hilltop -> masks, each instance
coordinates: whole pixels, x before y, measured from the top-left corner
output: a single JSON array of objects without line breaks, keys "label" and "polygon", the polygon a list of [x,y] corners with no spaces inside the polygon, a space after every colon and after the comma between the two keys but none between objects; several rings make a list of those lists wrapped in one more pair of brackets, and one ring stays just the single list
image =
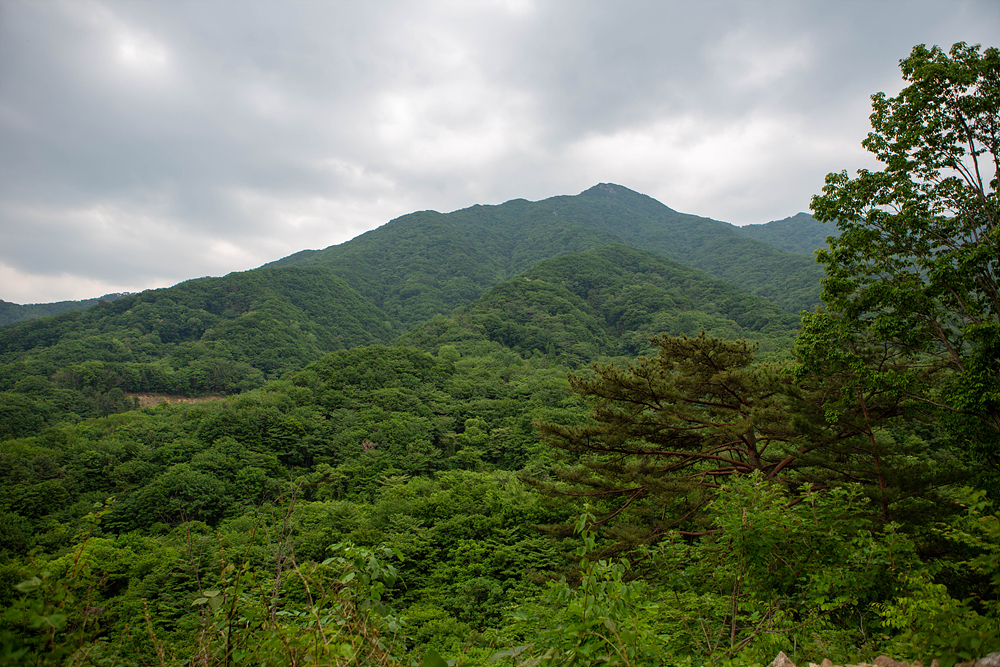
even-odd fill
[{"label": "hilltop", "polygon": [[768,300],[792,314],[819,304],[819,282],[822,272],[810,252],[826,241],[815,230],[822,225],[803,214],[771,225],[806,227],[800,246],[815,245],[807,254],[795,254],[757,238],[750,238],[731,224],[676,211],[651,198],[618,185],[604,183],[573,196],[558,196],[535,202],[517,199],[495,206],[478,205],[448,213],[422,211],[405,215],[347,242],[320,250],[305,250],[265,265],[269,267],[322,266],[330,269],[387,312],[394,321],[404,327],[452,309],[547,258],[589,250],[615,242],[654,253],[698,269]]}]

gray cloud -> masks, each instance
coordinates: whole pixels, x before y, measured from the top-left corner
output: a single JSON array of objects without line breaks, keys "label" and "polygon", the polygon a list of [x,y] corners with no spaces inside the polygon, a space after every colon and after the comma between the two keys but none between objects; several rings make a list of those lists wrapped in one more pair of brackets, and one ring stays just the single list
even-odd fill
[{"label": "gray cloud", "polygon": [[1000,26],[993,1],[947,2],[536,2],[525,0],[482,2],[108,2],[81,0],[45,3],[4,0],[0,16],[0,299],[19,302],[49,301],[171,284],[190,277],[244,270],[299,250],[338,243],[414,209],[454,210],[471,204],[576,193],[600,181],[613,181],[654,196],[673,208],[742,224],[780,218],[805,209],[827,172],[871,165],[859,144],[867,130],[868,96],[877,90],[896,91],[900,85],[896,63],[917,43],[989,42]]}]

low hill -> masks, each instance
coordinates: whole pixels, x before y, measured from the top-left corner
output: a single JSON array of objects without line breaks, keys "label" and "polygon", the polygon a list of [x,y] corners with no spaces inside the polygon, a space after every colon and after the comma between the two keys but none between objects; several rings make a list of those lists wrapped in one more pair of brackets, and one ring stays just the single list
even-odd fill
[{"label": "low hill", "polygon": [[331,272],[320,268],[294,268],[278,270],[265,269],[185,282],[171,288],[146,291],[91,308],[0,328],[0,438],[33,431],[47,424],[111,413],[129,407],[123,392],[179,394],[232,393],[259,386],[266,379],[299,369],[329,351],[391,341],[384,314]]}]

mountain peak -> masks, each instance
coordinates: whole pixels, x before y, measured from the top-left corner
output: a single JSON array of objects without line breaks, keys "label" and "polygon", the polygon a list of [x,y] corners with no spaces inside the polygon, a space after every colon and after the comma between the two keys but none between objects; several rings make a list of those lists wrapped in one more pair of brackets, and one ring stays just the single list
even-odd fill
[{"label": "mountain peak", "polygon": [[595,195],[609,197],[619,196],[628,194],[635,195],[640,194],[623,186],[611,183],[600,183],[582,192],[581,195]]}]

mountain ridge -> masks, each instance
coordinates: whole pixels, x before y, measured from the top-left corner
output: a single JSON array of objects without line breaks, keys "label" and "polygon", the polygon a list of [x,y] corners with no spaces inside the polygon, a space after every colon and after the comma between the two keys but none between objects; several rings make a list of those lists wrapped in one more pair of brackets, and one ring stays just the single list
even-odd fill
[{"label": "mountain ridge", "polygon": [[502,356],[578,368],[601,359],[646,353],[651,336],[661,333],[697,335],[701,330],[726,338],[753,338],[766,358],[787,358],[798,319],[795,306],[812,304],[820,289],[818,267],[810,256],[792,254],[759,240],[742,238],[729,224],[674,211],[649,197],[612,184],[602,184],[575,196],[564,195],[536,202],[519,199],[492,206],[479,205],[447,214],[427,210],[406,215],[340,246],[291,256],[252,270],[186,281],[169,288],[150,290],[80,310],[0,327],[0,438],[24,436],[58,424],[131,409],[126,391],[194,396],[239,393],[294,372],[336,350],[411,342],[434,354],[445,344],[472,350],[491,349]]},{"label": "mountain ridge", "polygon": [[[496,205],[476,205],[447,213],[424,211],[404,215],[344,243],[319,250],[302,251],[262,266],[270,267],[326,265],[361,293],[371,297],[392,316],[400,315],[400,302],[422,293],[431,300],[427,284],[459,271],[466,280],[452,285],[452,289],[462,288],[462,298],[441,295],[440,314],[449,312],[476,291],[482,294],[490,287],[550,257],[580,252],[616,242],[657,254],[707,272],[710,276],[730,282],[793,313],[818,306],[821,269],[811,256],[791,253],[769,243],[741,235],[733,224],[676,211],[650,197],[616,184],[601,183],[576,195],[560,195],[533,202],[518,198]],[[421,308],[418,318],[397,322],[405,327],[434,314]],[[385,267],[397,269],[403,261],[411,268],[401,276]],[[443,259],[461,264],[450,271]],[[752,266],[747,267],[746,257],[752,258]]]},{"label": "mountain ridge", "polygon": [[109,302],[134,294],[133,292],[119,292],[105,294],[101,296],[82,300],[67,300],[55,302],[20,304],[5,301],[0,298],[0,326],[70,311],[87,309],[97,305],[102,301]]},{"label": "mountain ridge", "polygon": [[740,235],[768,243],[792,253],[811,255],[816,249],[825,245],[828,238],[839,236],[839,231],[836,227],[820,222],[807,213],[800,212],[792,216],[762,224],[753,224],[735,227]]},{"label": "mountain ridge", "polygon": [[[478,204],[446,213],[426,209],[401,216],[343,243],[316,250],[303,250],[267,263],[258,268],[326,266],[384,313],[398,332],[438,314],[446,314],[545,259],[619,243],[649,251],[700,270],[773,302],[792,314],[819,304],[819,280],[823,273],[810,254],[825,242],[822,225],[803,212],[779,221],[741,227],[697,215],[681,213],[644,194],[613,183],[600,183],[576,195],[558,195],[533,202],[519,197],[500,204]],[[0,302],[0,326],[49,314],[89,308],[101,299],[24,306]]]}]

